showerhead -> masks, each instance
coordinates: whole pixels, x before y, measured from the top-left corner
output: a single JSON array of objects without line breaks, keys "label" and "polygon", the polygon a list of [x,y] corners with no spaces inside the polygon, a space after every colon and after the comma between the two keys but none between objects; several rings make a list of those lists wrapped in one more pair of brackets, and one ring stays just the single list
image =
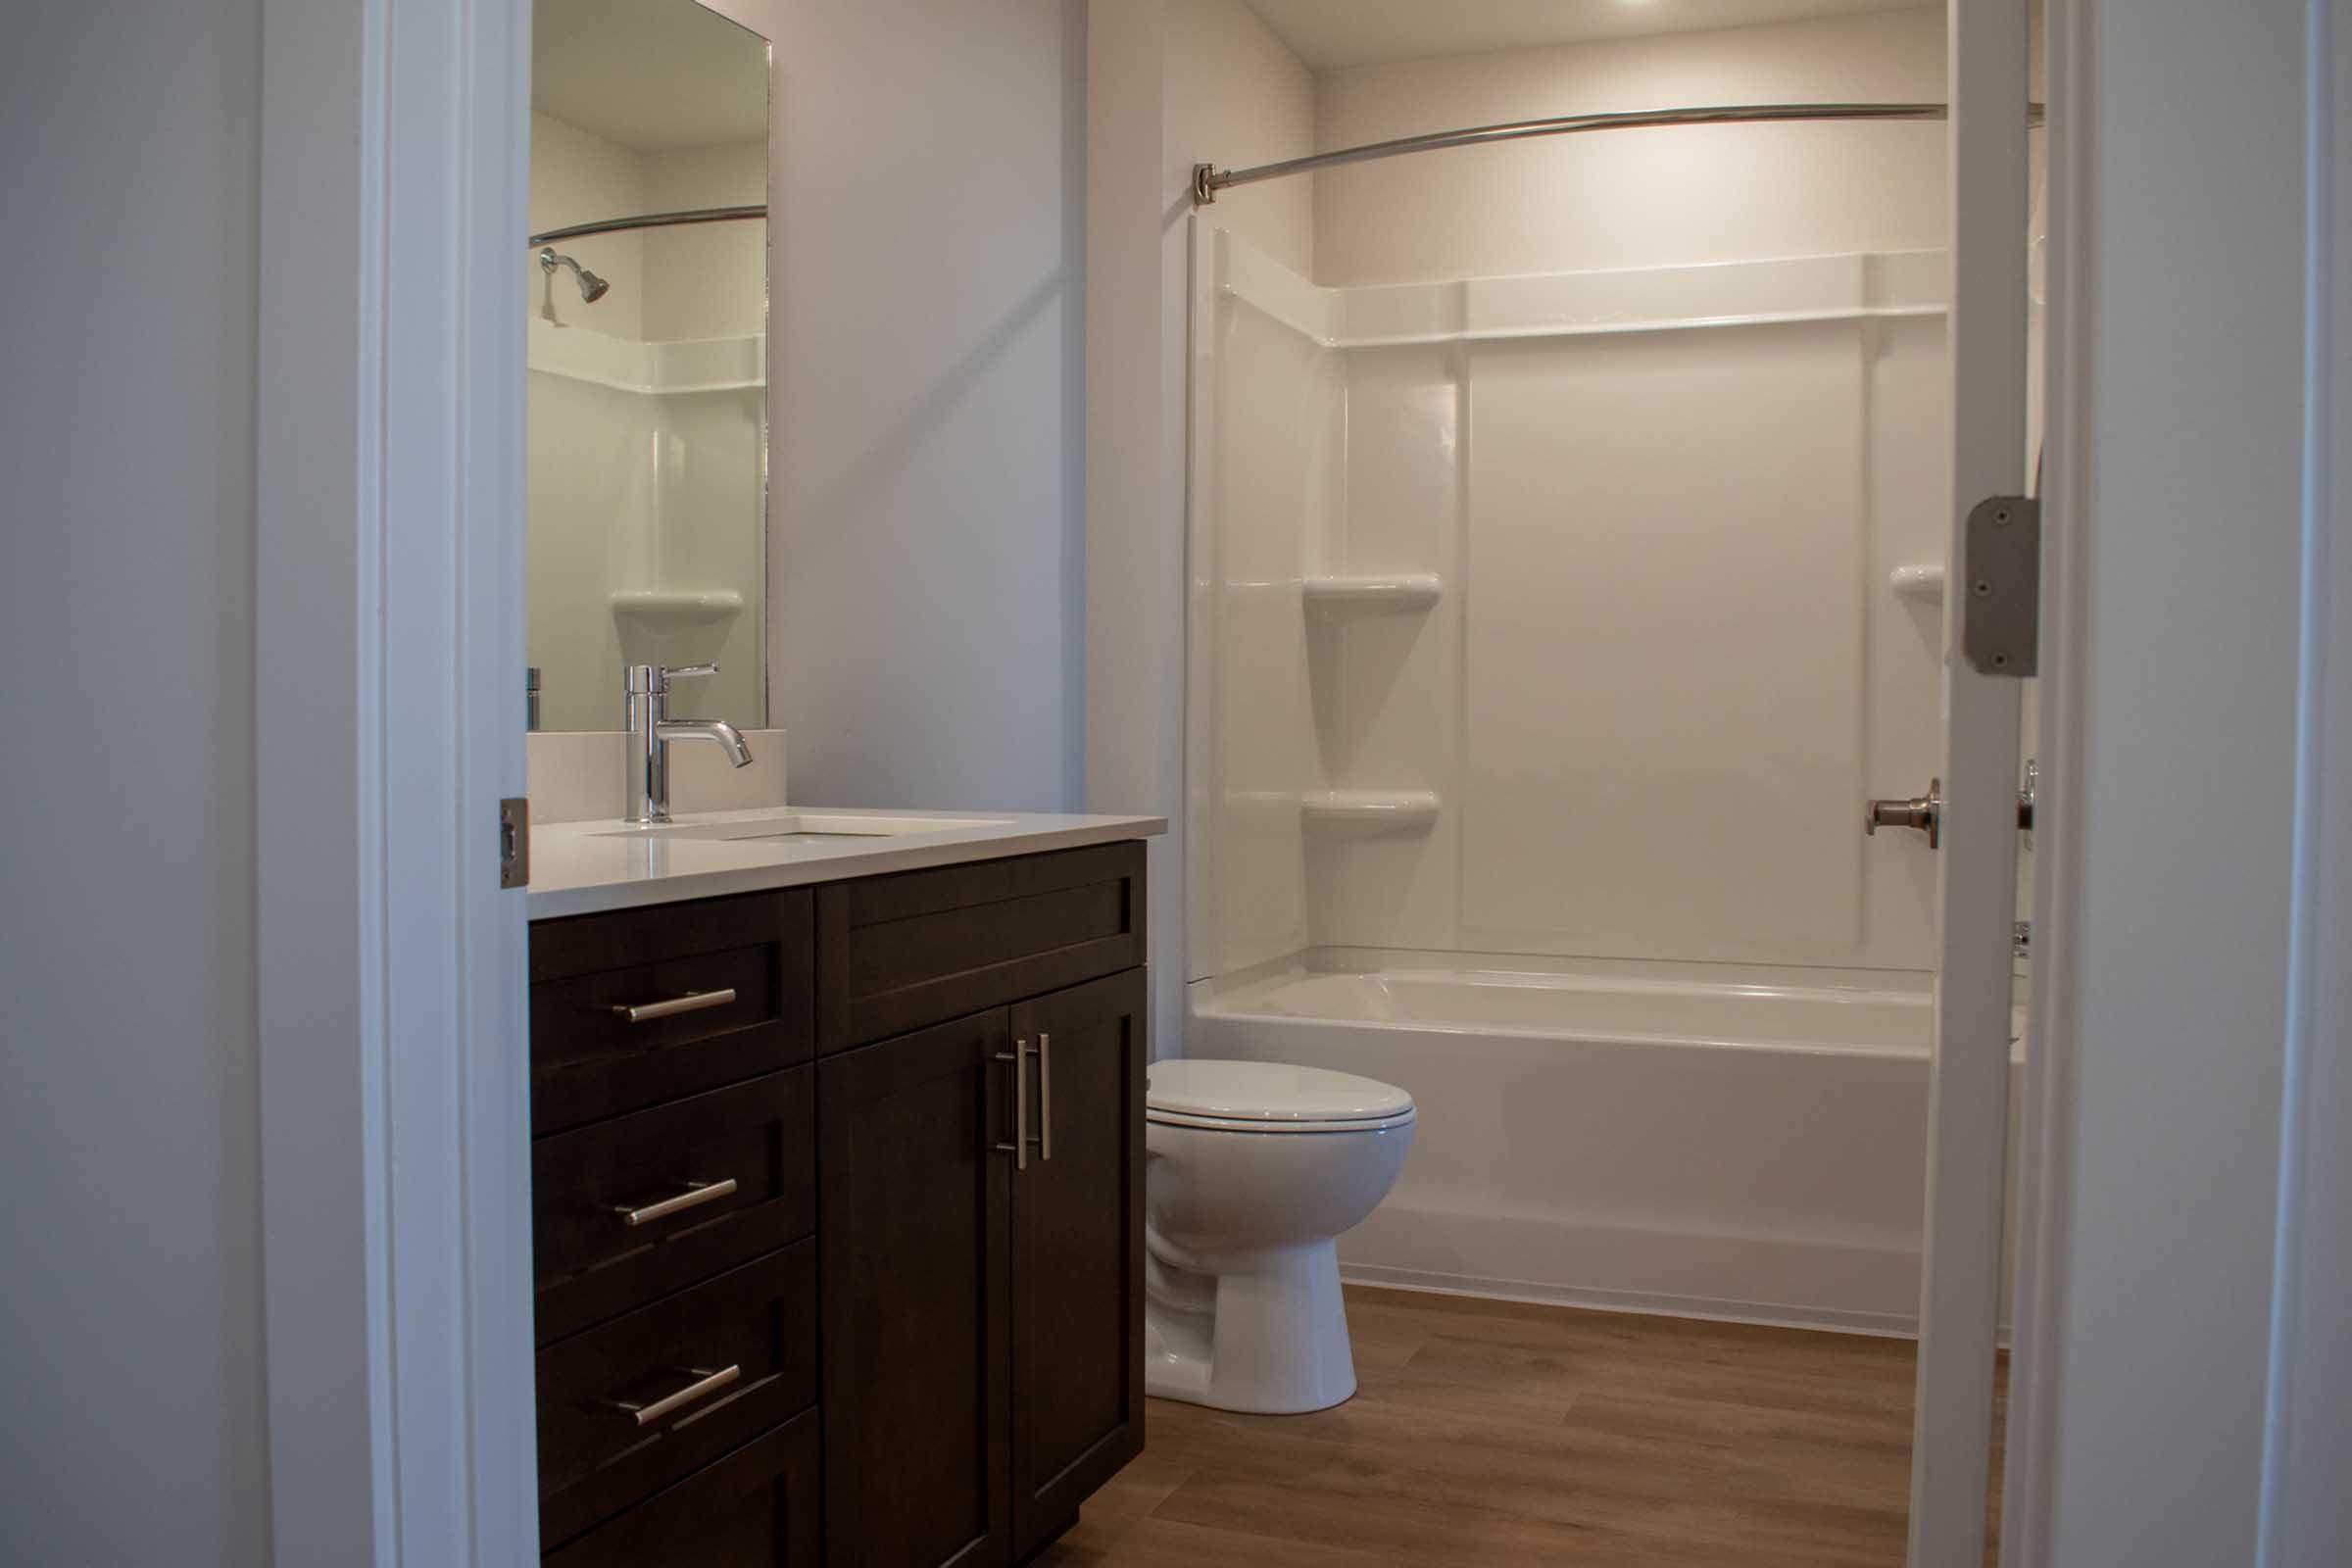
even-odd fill
[{"label": "showerhead", "polygon": [[544,273],[551,275],[559,266],[568,268],[574,275],[584,303],[595,303],[609,291],[610,283],[594,272],[584,268],[574,258],[560,254],[550,247],[542,249],[539,255],[539,262]]}]

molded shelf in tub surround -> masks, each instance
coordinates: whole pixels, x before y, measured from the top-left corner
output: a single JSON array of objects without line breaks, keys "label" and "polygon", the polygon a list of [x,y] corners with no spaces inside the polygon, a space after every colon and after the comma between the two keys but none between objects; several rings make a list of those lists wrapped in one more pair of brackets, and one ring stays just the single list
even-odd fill
[{"label": "molded shelf in tub surround", "polygon": [[1310,829],[1338,833],[1361,834],[1426,831],[1436,821],[1442,803],[1435,792],[1424,790],[1335,789],[1305,792],[1300,798],[1301,822]]},{"label": "molded shelf in tub surround", "polygon": [[759,334],[710,339],[651,342],[615,338],[586,328],[561,326],[534,316],[529,324],[526,364],[529,369],[643,395],[666,395],[760,388],[765,385],[766,339]]},{"label": "molded shelf in tub surround", "polygon": [[1311,612],[1326,619],[1351,615],[1421,612],[1432,608],[1442,596],[1442,579],[1434,573],[1396,573],[1387,574],[1310,575],[1303,582],[1303,601]]},{"label": "molded shelf in tub surround", "polygon": [[744,609],[744,595],[732,589],[703,590],[618,589],[610,596],[614,615],[628,615],[675,624],[708,624],[730,618]]},{"label": "molded shelf in tub surround", "polygon": [[1889,586],[1894,593],[1903,597],[1929,602],[1940,602],[1944,596],[1947,567],[1939,563],[1899,565],[1889,573]]},{"label": "molded shelf in tub surround", "polygon": [[1315,284],[1222,228],[1209,228],[1212,286],[1326,347],[1343,348],[1712,328],[1781,323],[1943,315],[1945,253],[1938,251],[1861,252],[1650,268],[1336,287]]}]

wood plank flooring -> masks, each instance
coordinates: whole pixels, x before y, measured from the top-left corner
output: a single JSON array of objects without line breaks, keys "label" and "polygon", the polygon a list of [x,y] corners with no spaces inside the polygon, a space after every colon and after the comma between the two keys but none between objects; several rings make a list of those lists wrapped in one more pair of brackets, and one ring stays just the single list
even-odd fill
[{"label": "wood plank flooring", "polygon": [[1914,1348],[1908,1342],[1516,1304],[1350,1287],[1347,1295],[1361,1388],[1348,1404],[1307,1416],[1255,1418],[1156,1399],[1149,1406],[1147,1450],[1087,1505],[1081,1522],[1037,1561],[1041,1568],[1393,1568],[1396,1565],[1604,1564],[1614,1568],[1900,1568],[1905,1542]]}]

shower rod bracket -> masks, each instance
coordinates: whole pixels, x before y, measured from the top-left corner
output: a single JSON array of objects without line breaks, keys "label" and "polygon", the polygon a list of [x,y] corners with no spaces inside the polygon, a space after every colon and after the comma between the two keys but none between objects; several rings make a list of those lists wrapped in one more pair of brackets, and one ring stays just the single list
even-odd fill
[{"label": "shower rod bracket", "polygon": [[1992,496],[1979,502],[1968,514],[1963,531],[1963,560],[1958,577],[1961,653],[1972,667],[1985,675],[2024,678],[2036,674],[2041,526],[2038,500],[2023,496]]}]

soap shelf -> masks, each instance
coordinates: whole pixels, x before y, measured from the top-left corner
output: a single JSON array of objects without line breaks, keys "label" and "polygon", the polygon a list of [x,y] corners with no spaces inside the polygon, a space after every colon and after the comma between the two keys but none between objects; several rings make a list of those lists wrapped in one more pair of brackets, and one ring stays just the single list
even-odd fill
[{"label": "soap shelf", "polygon": [[1394,573],[1380,574],[1311,575],[1302,582],[1304,602],[1310,612],[1327,619],[1355,615],[1423,612],[1434,606],[1442,596],[1442,580],[1436,573]]},{"label": "soap shelf", "polygon": [[679,625],[710,624],[732,618],[744,609],[744,595],[732,589],[699,590],[627,589],[612,592],[611,602],[613,614]]},{"label": "soap shelf", "polygon": [[1947,568],[1942,563],[1902,564],[1892,569],[1888,579],[1889,586],[1896,595],[1926,602],[1940,603],[1944,596]]},{"label": "soap shelf", "polygon": [[1403,789],[1337,789],[1305,792],[1300,799],[1301,823],[1310,830],[1360,835],[1428,831],[1439,815],[1441,801],[1434,791]]}]

